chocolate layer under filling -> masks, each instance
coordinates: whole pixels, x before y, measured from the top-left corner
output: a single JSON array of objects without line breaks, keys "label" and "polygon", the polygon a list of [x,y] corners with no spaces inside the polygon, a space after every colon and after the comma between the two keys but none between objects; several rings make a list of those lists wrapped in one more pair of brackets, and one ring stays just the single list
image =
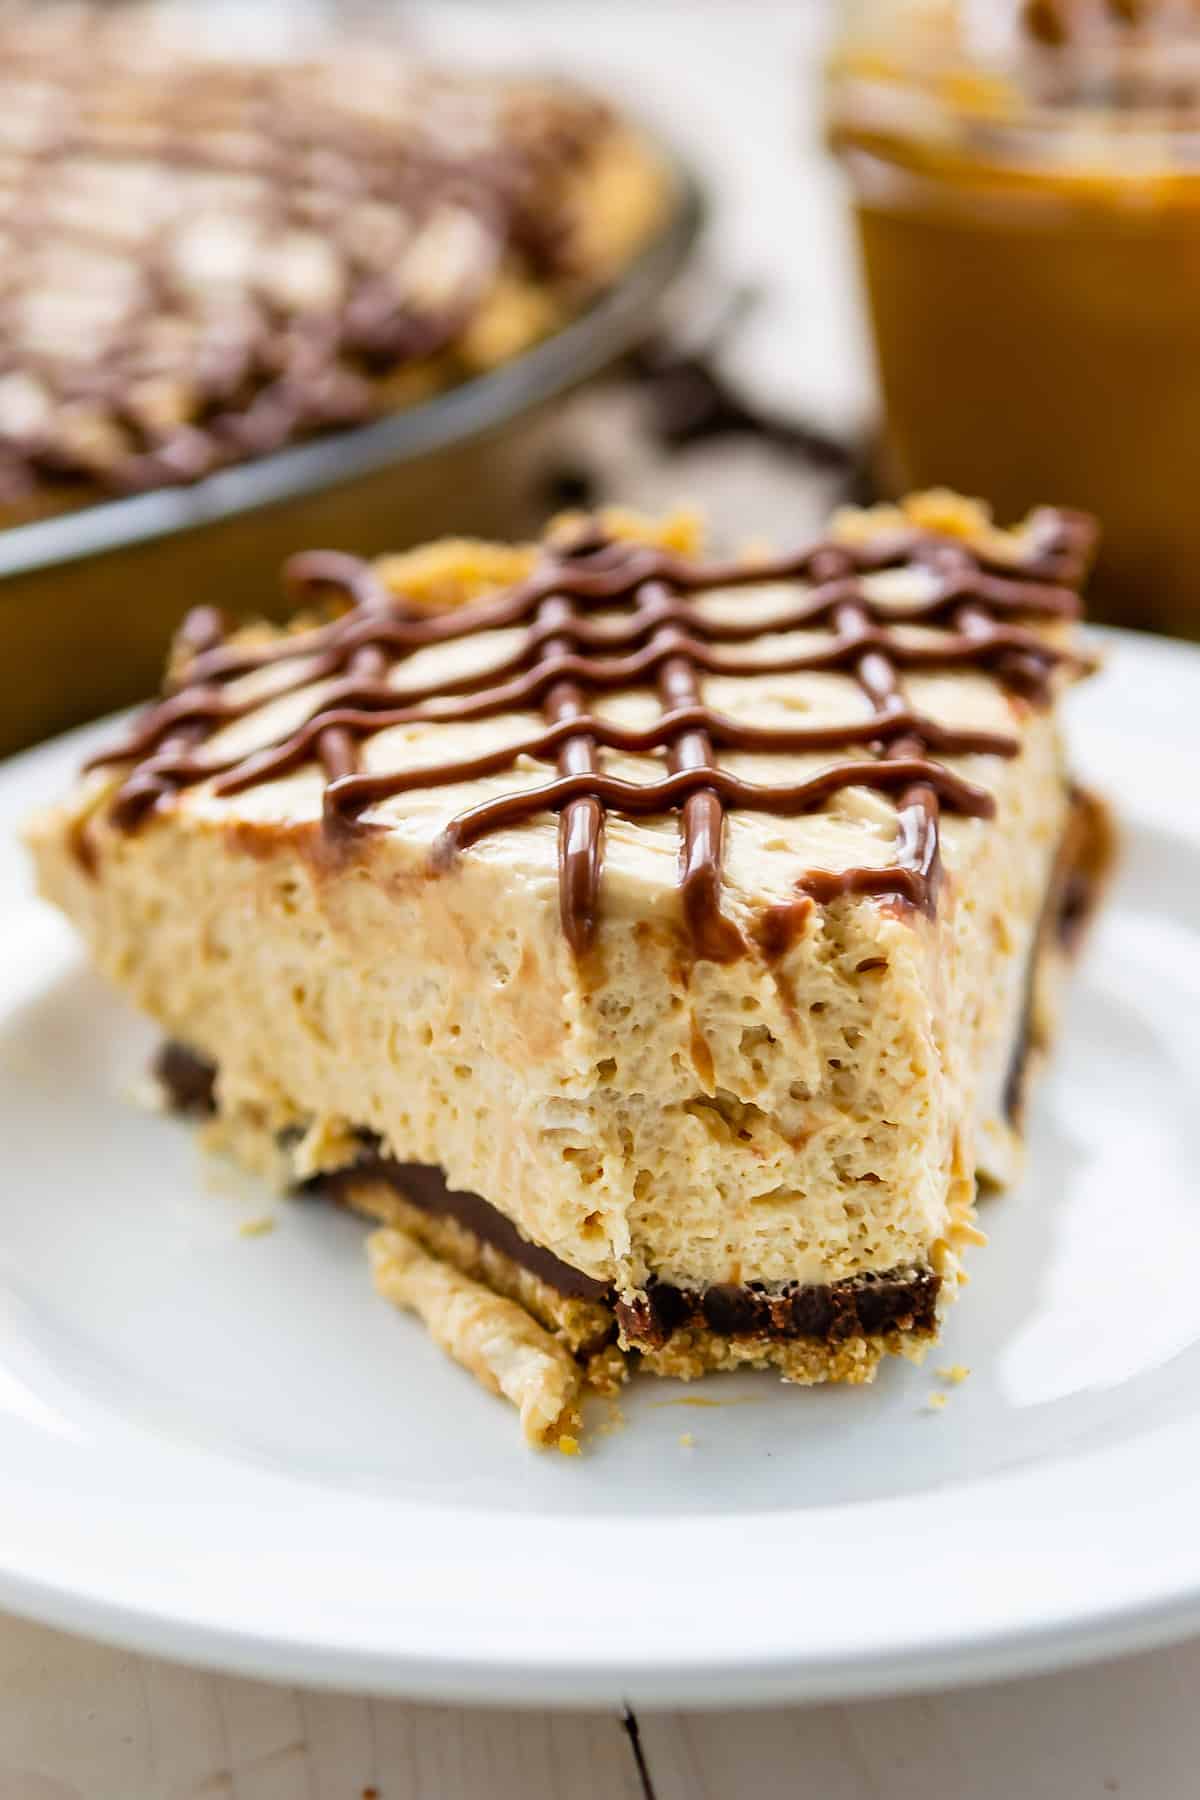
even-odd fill
[{"label": "chocolate layer under filling", "polygon": [[166,1096],[172,1111],[182,1114],[203,1117],[211,1116],[216,1110],[215,1094],[216,1066],[184,1045],[174,1041],[166,1041],[159,1048],[154,1058],[152,1072]]},{"label": "chocolate layer under filling", "polygon": [[526,1239],[506,1216],[479,1196],[450,1189],[440,1168],[433,1165],[404,1163],[367,1151],[358,1162],[315,1178],[308,1188],[338,1200],[348,1186],[366,1179],[387,1182],[422,1212],[453,1218],[474,1235],[538,1277],[565,1297],[605,1302],[610,1298],[610,1286],[566,1264],[550,1251]]},{"label": "chocolate layer under filling", "polygon": [[611,1304],[626,1342],[649,1349],[660,1348],[678,1330],[696,1326],[721,1335],[832,1340],[895,1329],[932,1330],[940,1278],[927,1269],[862,1275],[825,1285],[792,1285],[773,1293],[757,1285],[721,1284],[696,1293],[654,1279],[634,1301],[620,1299],[609,1285],[574,1269],[545,1248],[527,1241],[507,1217],[479,1196],[450,1190],[439,1167],[403,1163],[369,1154],[353,1166],[317,1178],[314,1188],[337,1198],[339,1190],[362,1178],[387,1181],[422,1211],[449,1216],[565,1296]]},{"label": "chocolate layer under filling", "polygon": [[[633,1300],[620,1299],[610,1285],[571,1267],[547,1249],[526,1240],[511,1220],[480,1196],[450,1189],[439,1167],[384,1158],[364,1136],[363,1154],[353,1163],[313,1178],[304,1189],[340,1201],[355,1182],[381,1181],[395,1187],[410,1204],[429,1214],[449,1217],[565,1297],[611,1305],[627,1344],[649,1350],[661,1348],[677,1331],[700,1328],[721,1336],[835,1341],[896,1331],[933,1331],[940,1278],[928,1268],[865,1273],[826,1284],[791,1284],[771,1292],[759,1284],[721,1284],[693,1292],[655,1279]],[[169,1042],[159,1051],[153,1069],[174,1109],[193,1114],[213,1111],[215,1068],[184,1046]]]},{"label": "chocolate layer under filling", "polygon": [[827,1284],[789,1284],[773,1292],[758,1284],[717,1284],[697,1293],[653,1280],[633,1301],[612,1300],[625,1343],[649,1350],[662,1348],[679,1330],[700,1329],[721,1336],[835,1342],[893,1331],[933,1332],[940,1279],[931,1269],[913,1269],[867,1272]]}]

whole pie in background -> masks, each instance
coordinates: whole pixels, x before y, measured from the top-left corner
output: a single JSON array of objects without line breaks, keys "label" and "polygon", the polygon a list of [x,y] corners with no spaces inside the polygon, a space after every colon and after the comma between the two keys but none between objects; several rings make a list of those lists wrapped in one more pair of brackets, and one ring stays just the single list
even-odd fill
[{"label": "whole pie in background", "polygon": [[570,86],[431,70],[396,48],[341,40],[312,62],[220,61],[181,41],[141,6],[112,15],[55,6],[4,15],[0,46],[0,522],[14,522],[113,495],[186,482],[313,434],[368,419],[512,357],[559,326],[617,275],[662,219],[665,175],[642,139],[601,101]]}]

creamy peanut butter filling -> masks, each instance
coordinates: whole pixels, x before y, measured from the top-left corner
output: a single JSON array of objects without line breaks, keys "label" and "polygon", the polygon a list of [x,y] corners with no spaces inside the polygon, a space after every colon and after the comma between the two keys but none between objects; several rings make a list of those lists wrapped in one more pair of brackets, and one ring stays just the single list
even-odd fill
[{"label": "creamy peanut butter filling", "polygon": [[[1002,1101],[1034,938],[1071,806],[1055,703],[1079,665],[1071,614],[1082,559],[1069,517],[1043,514],[1009,534],[963,503],[937,496],[899,511],[845,515],[830,534],[835,563],[804,555],[687,584],[694,557],[679,533],[600,521],[603,542],[650,556],[649,574],[589,599],[539,557],[463,545],[367,570],[368,604],[296,633],[193,643],[180,670],[182,704],[143,723],[125,758],[97,770],[30,831],[43,888],[78,921],[101,967],[167,1031],[217,1064],[219,1107],[271,1134],[300,1130],[305,1171],[341,1166],[355,1133],[369,1132],[396,1162],[436,1165],[454,1189],[484,1197],[534,1243],[632,1304],[651,1279],[689,1293],[727,1285],[823,1285],[910,1267],[952,1276],[981,1155],[1003,1175],[1016,1138]],[[662,583],[688,641],[719,646],[710,667],[689,650],[703,708],[658,747],[632,748],[630,734],[659,730],[672,701],[657,684],[668,654],[588,682],[588,662],[640,657],[659,625],[616,650],[600,641],[637,623],[646,581]],[[462,704],[539,670],[550,645],[585,692],[589,720],[540,750],[518,749],[556,725],[530,698],[465,716]],[[571,808],[600,799],[600,861],[582,942],[569,933]],[[668,786],[680,739],[708,733],[720,830],[689,829],[688,811],[707,783]],[[330,640],[350,657],[371,651],[365,724],[343,721]],[[414,642],[430,613],[421,582],[445,605],[492,609],[491,622]],[[597,766],[564,792],[554,759],[589,738]],[[329,798],[343,780],[380,784],[342,817]],[[576,590],[572,619],[538,620],[557,583]],[[901,779],[894,778],[895,734],[870,722],[905,708]],[[625,786],[657,785],[662,810],[621,806]],[[868,657],[886,661],[900,696],[862,677]],[[510,621],[513,582],[546,586]],[[278,753],[317,720],[309,747],[292,763]],[[488,828],[445,845],[483,807]],[[804,811],[774,802],[813,782]],[[699,916],[686,874],[705,867]],[[372,632],[382,621],[405,640],[398,651]],[[780,747],[752,734],[803,732]],[[851,758],[853,779],[827,779]],[[712,714],[732,725],[719,745]]]}]

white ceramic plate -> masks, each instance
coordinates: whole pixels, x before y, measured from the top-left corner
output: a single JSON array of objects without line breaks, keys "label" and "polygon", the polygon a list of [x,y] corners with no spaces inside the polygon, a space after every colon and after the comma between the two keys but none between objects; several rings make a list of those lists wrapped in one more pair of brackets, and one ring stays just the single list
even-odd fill
[{"label": "white ceramic plate", "polygon": [[[512,1413],[441,1356],[416,1325],[371,1295],[358,1224],[318,1205],[282,1201],[204,1166],[187,1126],[143,1114],[125,1102],[154,1038],[90,977],[65,925],[31,899],[12,828],[24,812],[66,784],[89,734],[55,743],[0,769],[0,1605],[145,1649],[271,1677],[421,1695],[501,1701],[695,1703],[859,1694],[997,1675],[1152,1643],[1200,1626],[1200,653],[1181,646],[1111,637],[1111,671],[1077,695],[1073,719],[1079,772],[1114,797],[1126,832],[1122,873],[1078,975],[1055,1068],[1035,1097],[1029,1178],[985,1210],[992,1247],[972,1255],[972,1282],[927,1370],[889,1365],[873,1390],[799,1390],[753,1375],[712,1379],[697,1391],[647,1381],[623,1402],[627,1423],[573,1459],[527,1452]],[[960,1362],[973,1371],[961,1387],[939,1382],[933,1367]],[[269,1215],[273,1231],[247,1236],[241,1226]]]}]

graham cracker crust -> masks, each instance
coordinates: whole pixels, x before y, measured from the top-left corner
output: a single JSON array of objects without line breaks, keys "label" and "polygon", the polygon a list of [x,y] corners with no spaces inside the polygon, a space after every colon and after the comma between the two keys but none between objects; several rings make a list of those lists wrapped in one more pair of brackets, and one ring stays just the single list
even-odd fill
[{"label": "graham cracker crust", "polygon": [[430,1254],[501,1297],[520,1306],[580,1363],[588,1386],[604,1392],[625,1378],[625,1359],[616,1346],[616,1321],[609,1305],[566,1296],[452,1217],[429,1214],[408,1201],[394,1185],[371,1176],[358,1177],[347,1171],[333,1191],[338,1202],[381,1225],[404,1232]]}]

